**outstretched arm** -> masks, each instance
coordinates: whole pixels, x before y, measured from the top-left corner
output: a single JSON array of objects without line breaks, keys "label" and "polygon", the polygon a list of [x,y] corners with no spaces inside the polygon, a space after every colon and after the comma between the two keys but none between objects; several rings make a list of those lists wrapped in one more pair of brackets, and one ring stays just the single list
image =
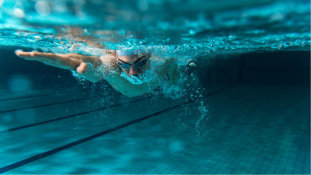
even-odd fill
[{"label": "outstretched arm", "polygon": [[[71,54],[55,54],[51,53],[33,52],[25,52],[17,50],[16,55],[26,60],[31,60],[38,61],[51,66],[63,69],[77,71],[77,73],[83,75],[84,78],[92,82],[96,82],[102,79],[103,78],[102,74],[96,74],[96,70],[101,67],[104,63],[104,62],[108,62],[111,60],[107,59],[101,59],[100,57],[92,56],[88,56],[77,54],[69,53]],[[91,70],[87,63],[90,63],[93,67]],[[108,58],[110,58],[109,55]]]}]

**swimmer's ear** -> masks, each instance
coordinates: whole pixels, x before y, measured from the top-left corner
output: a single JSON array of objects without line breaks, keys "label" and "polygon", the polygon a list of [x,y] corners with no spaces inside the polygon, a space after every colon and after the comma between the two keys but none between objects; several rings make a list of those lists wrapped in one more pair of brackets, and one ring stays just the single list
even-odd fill
[{"label": "swimmer's ear", "polygon": [[81,62],[80,64],[76,69],[76,70],[79,74],[83,74],[89,70],[87,69],[89,69],[87,64],[85,62]]}]

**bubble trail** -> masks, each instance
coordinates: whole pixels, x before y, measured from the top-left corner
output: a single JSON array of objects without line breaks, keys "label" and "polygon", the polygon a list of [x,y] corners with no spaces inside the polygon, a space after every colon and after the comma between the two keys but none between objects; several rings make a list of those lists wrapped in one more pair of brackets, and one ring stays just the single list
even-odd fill
[{"label": "bubble trail", "polygon": [[199,127],[201,121],[206,117],[209,111],[206,109],[206,106],[204,106],[204,102],[202,101],[199,103],[201,104],[199,108],[199,110],[201,113],[201,115],[199,119],[196,123],[195,125],[195,129],[198,134],[199,137],[200,135],[200,130],[199,132],[200,127],[200,125]]}]

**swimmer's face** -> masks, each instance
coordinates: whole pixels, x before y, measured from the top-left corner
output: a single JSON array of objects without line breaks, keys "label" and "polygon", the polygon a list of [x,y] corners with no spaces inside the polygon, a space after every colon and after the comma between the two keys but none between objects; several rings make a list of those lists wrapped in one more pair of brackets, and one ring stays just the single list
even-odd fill
[{"label": "swimmer's face", "polygon": [[[138,54],[134,54],[130,55],[119,55],[118,58],[119,62],[126,63],[132,66],[128,69],[122,69],[122,71],[126,73],[128,77],[129,76],[131,75],[133,76],[137,76],[143,74],[145,71],[150,69],[150,60],[145,58],[149,57],[147,56],[149,55],[144,54],[140,57],[139,58]],[[138,67],[133,65],[136,63],[138,63],[135,65],[143,65],[143,61],[146,59],[146,64],[141,68],[136,68]]]}]

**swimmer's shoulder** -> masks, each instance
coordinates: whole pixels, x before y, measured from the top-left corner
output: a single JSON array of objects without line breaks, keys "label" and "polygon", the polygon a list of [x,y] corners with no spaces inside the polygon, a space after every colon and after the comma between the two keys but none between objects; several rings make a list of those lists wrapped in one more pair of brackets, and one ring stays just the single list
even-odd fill
[{"label": "swimmer's shoulder", "polygon": [[111,53],[104,54],[100,56],[100,58],[103,63],[107,63],[111,65],[116,65],[116,63],[115,52],[111,52]]}]

